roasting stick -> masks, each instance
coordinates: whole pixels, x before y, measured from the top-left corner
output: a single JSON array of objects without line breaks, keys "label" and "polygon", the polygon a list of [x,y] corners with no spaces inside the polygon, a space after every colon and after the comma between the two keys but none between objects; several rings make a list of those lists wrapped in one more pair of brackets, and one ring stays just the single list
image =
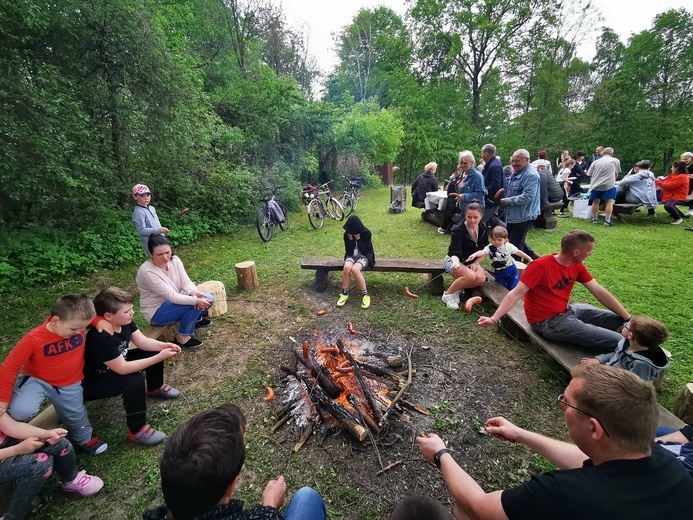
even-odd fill
[{"label": "roasting stick", "polygon": [[367,386],[359,369],[352,355],[344,345],[341,339],[337,339],[337,345],[340,351],[349,361],[354,368],[354,375],[370,407],[376,421],[380,422],[379,426],[382,427],[382,415],[375,401],[371,392]]},{"label": "roasting stick", "polygon": [[381,428],[384,424],[389,414],[411,384],[412,378],[412,373],[411,354],[414,346],[411,346],[407,355],[408,369],[408,376],[406,381],[390,404],[379,423],[379,425]]}]

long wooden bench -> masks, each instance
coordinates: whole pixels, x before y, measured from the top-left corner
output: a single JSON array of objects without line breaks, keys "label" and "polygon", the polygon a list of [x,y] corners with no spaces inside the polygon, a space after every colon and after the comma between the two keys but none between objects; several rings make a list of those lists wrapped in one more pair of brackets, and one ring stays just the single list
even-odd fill
[{"label": "long wooden bench", "polygon": [[[405,272],[429,274],[432,279],[430,291],[435,294],[443,294],[443,277],[438,275],[444,274],[443,260],[410,259],[402,258],[376,258],[375,267],[367,269],[371,271],[384,272]],[[322,292],[326,291],[327,282],[332,271],[342,271],[344,260],[338,257],[309,257],[304,259],[301,265],[301,269],[316,270],[314,286],[316,291]]]},{"label": "long wooden bench", "polygon": [[[519,301],[501,320],[502,330],[512,337],[520,341],[528,341],[540,348],[555,360],[568,371],[575,365],[580,363],[581,359],[585,357],[594,357],[594,353],[587,348],[565,343],[561,343],[548,340],[534,332],[526,319],[522,301]],[[509,291],[497,283],[491,274],[488,275],[488,283],[478,287],[484,296],[498,305]],[[680,429],[685,423],[668,410],[660,405],[659,410],[659,425]]]},{"label": "long wooden bench", "polygon": [[[39,428],[48,429],[59,428],[60,420],[52,403],[28,422],[30,424]],[[175,337],[178,327],[178,323],[170,325],[162,326],[156,326],[150,325],[142,331],[145,336],[162,341],[172,341]]]},{"label": "long wooden bench", "polygon": [[539,229],[553,230],[557,228],[557,219],[554,213],[555,210],[563,209],[563,202],[561,201],[556,203],[550,203],[546,206],[542,207],[540,215],[536,218],[536,227]]}]

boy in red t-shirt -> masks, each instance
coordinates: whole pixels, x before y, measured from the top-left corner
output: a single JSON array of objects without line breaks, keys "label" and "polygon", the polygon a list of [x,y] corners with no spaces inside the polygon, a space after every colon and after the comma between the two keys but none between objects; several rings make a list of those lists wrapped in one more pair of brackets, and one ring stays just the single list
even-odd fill
[{"label": "boy in red t-shirt", "polygon": [[[92,301],[86,295],[72,294],[59,298],[53,305],[50,316],[43,324],[26,334],[12,350],[0,367],[0,416],[7,411],[12,418],[18,421],[26,421],[36,414],[45,398],[49,399],[68,432],[68,436],[75,445],[90,454],[97,455],[107,451],[108,445],[95,437],[88,419],[82,396],[82,385],[84,361],[85,328],[94,321],[97,326],[103,325],[105,330],[110,330],[110,325],[103,320],[94,319],[96,315]],[[16,373],[21,369],[18,378]]]}]

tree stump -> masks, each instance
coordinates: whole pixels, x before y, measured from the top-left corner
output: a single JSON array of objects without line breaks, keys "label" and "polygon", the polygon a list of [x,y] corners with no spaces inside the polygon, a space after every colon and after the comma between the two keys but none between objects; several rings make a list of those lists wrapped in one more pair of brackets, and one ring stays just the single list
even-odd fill
[{"label": "tree stump", "polygon": [[208,316],[211,318],[225,314],[227,310],[226,292],[224,284],[219,281],[207,281],[196,287],[198,291],[209,293],[214,297],[215,301],[214,305],[208,310]]},{"label": "tree stump", "polygon": [[256,266],[254,261],[245,261],[236,264],[235,267],[238,285],[241,289],[248,290],[252,289],[258,286],[259,284],[256,271]]},{"label": "tree stump", "polygon": [[674,414],[687,424],[693,424],[693,383],[688,383],[679,393],[676,398],[673,411]]}]

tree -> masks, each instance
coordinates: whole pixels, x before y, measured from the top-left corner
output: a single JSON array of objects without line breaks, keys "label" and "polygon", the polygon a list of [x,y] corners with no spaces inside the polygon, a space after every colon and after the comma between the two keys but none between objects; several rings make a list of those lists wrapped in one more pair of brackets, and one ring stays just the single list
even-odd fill
[{"label": "tree", "polygon": [[478,127],[481,120],[482,92],[487,83],[499,68],[503,69],[505,55],[508,50],[520,43],[532,23],[537,23],[556,3],[552,0],[417,0],[411,12],[418,25],[420,43],[418,51],[424,71],[434,75],[449,75],[460,81],[467,80],[471,88],[471,124]]}]

